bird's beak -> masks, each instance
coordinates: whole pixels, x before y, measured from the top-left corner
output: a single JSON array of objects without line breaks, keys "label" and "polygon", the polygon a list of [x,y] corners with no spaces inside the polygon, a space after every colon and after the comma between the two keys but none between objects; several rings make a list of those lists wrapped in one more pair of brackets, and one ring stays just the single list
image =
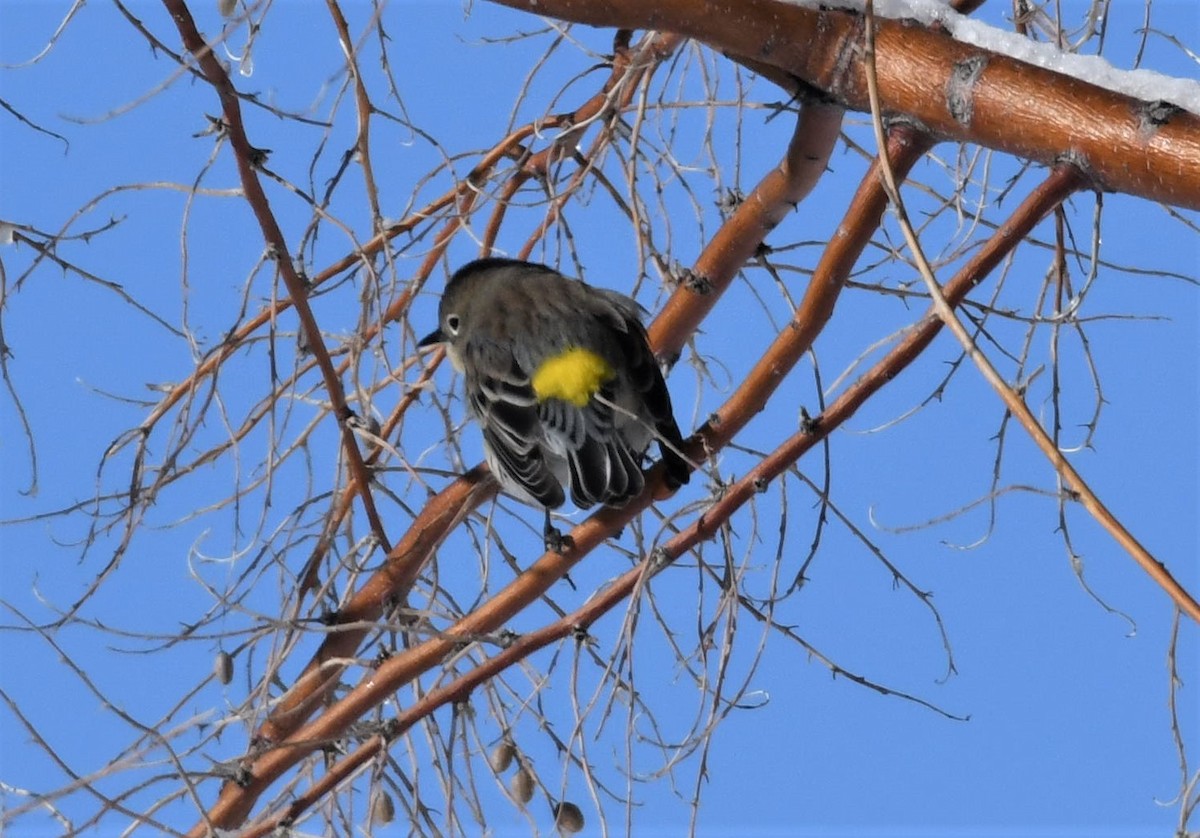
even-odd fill
[{"label": "bird's beak", "polygon": [[420,340],[417,345],[417,349],[423,349],[446,342],[445,336],[441,330],[437,329]]}]

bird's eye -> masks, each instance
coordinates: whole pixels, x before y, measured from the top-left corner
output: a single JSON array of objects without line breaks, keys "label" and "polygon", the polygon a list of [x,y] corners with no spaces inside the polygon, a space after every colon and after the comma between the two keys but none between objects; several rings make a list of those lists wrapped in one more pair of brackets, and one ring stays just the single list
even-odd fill
[{"label": "bird's eye", "polygon": [[450,336],[456,336],[460,327],[460,317],[454,313],[446,317],[446,327],[447,331]]}]

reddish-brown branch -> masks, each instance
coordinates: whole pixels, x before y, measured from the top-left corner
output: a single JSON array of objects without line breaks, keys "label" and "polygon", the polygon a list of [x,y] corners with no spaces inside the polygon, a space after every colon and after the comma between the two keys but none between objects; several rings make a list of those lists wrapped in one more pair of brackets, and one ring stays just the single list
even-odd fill
[{"label": "reddish-brown branch", "polygon": [[[877,19],[875,36],[883,113],[907,117],[939,137],[976,144],[1047,164],[1069,158],[1090,177],[1095,187],[1200,210],[1200,116],[1156,103],[1148,103],[952,39],[947,35],[908,21]],[[869,111],[869,98],[863,65],[864,23],[862,16],[845,10],[814,10],[778,0],[610,0],[494,0],[499,3],[541,15],[598,26],[668,30],[696,38],[715,48],[781,69],[854,110]]]},{"label": "reddish-brown branch", "polygon": [[[343,700],[305,728],[296,729],[329,692],[344,668],[340,662],[353,656],[366,630],[360,627],[378,618],[387,603],[405,590],[427,558],[459,519],[495,490],[492,481],[482,479],[486,472],[479,469],[454,483],[432,499],[391,554],[383,570],[372,577],[339,614],[339,621],[347,623],[348,630],[329,634],[318,653],[258,733],[260,741],[280,744],[254,761],[249,770],[253,779],[245,788],[228,782],[209,815],[212,823],[230,825],[244,821],[257,797],[277,775],[303,756],[321,736],[331,737],[357,718],[357,714],[387,693],[355,690],[353,703]],[[651,491],[662,491],[656,469],[649,484],[653,488],[623,510],[603,510],[572,532],[575,548],[566,555],[547,554],[491,602],[491,607],[478,610],[459,623],[452,631],[465,636],[495,629],[560,578],[570,567],[649,504]],[[394,658],[371,681],[393,691],[435,664],[454,648],[453,640],[440,637]],[[748,201],[739,212],[752,213],[757,205]],[[732,263],[727,267],[731,276],[740,266]],[[303,747],[286,743],[309,743]]]},{"label": "reddish-brown branch", "polygon": [[[209,815],[215,825],[242,823],[256,799],[275,778],[309,753],[316,744],[335,737],[367,710],[441,660],[455,648],[454,636],[468,637],[496,629],[565,574],[580,559],[649,504],[649,491],[662,492],[661,476],[655,468],[646,494],[622,510],[602,510],[571,532],[576,548],[563,555],[548,553],[486,605],[463,618],[446,635],[428,641],[386,662],[371,678],[307,725],[294,730],[295,722],[309,714],[334,681],[322,662],[353,655],[362,630],[339,633],[346,643],[329,647],[309,668],[289,696],[287,723],[270,727],[265,740],[277,743],[248,766],[250,780],[243,788],[227,784]],[[875,230],[886,203],[874,169],[865,178],[834,241],[818,267],[793,325],[777,340],[743,386],[691,444],[689,452],[695,459],[724,445],[756,413],[809,346],[831,314],[843,280]],[[728,255],[725,248],[752,252],[772,224],[763,222],[786,212],[788,194],[803,193],[807,169],[800,165],[789,173],[799,180],[783,189],[763,189],[776,203],[764,208],[748,200],[728,222],[754,243],[719,245],[709,250],[727,276],[706,277],[722,288],[741,265]],[[890,155],[899,171],[913,164],[932,143],[906,126],[894,128]],[[445,535],[443,527],[415,528],[425,538],[416,552],[397,549],[393,555],[414,575],[428,554]],[[378,575],[380,591],[368,599],[368,611],[353,616],[359,621],[378,614],[397,577],[385,581]],[[710,307],[702,295],[681,287],[682,308],[694,305]],[[825,124],[836,114],[827,113],[816,117]],[[793,143],[791,152],[803,147],[803,143]]]},{"label": "reddish-brown branch", "polygon": [[[327,637],[320,651],[259,733],[261,740],[274,746],[248,764],[245,785],[226,784],[208,816],[212,824],[228,827],[244,822],[259,795],[281,774],[325,741],[336,738],[365,712],[439,662],[456,648],[458,640],[495,630],[545,592],[589,552],[628,523],[664,491],[660,465],[649,472],[646,492],[622,509],[602,509],[571,531],[573,547],[563,554],[547,553],[499,593],[442,634],[386,661],[370,677],[311,722],[298,727],[329,692],[344,667],[340,662],[352,656],[366,630],[361,625],[376,618],[387,602],[405,591],[396,585],[409,582],[456,521],[454,510],[464,515],[495,486],[488,480],[486,487],[460,479],[433,499],[392,553],[384,570],[374,576],[350,603],[362,603],[361,610],[344,609],[339,617],[352,627]],[[694,459],[703,458],[705,451],[718,449],[752,418],[810,344],[795,343],[813,340],[831,313],[842,282],[874,231],[887,204],[874,167],[866,175],[841,227],[836,247],[828,248],[797,315],[808,312],[810,329],[787,329],[747,381],[718,414],[719,420],[690,441],[687,453]],[[746,200],[727,223],[743,230],[767,231],[738,216],[773,218],[791,205],[787,197],[803,191],[810,173],[804,165],[788,169],[798,182],[763,191],[779,204],[765,207]],[[892,158],[897,167],[914,163],[928,147],[927,141],[916,142],[910,127],[893,128]],[[705,298],[681,287],[675,294],[685,296],[687,305],[707,305]],[[741,265],[723,261],[731,277]],[[720,287],[726,287],[730,277],[718,277]],[[486,472],[476,467],[475,482]],[[768,181],[777,177],[779,169],[767,174]],[[805,147],[794,141],[788,151]],[[203,834],[203,823],[192,834]],[[797,132],[806,124],[798,119]]]},{"label": "reddish-brown branch", "polygon": [[[465,616],[447,631],[383,662],[370,676],[317,717],[260,755],[247,767],[240,783],[227,782],[207,818],[213,825],[230,827],[244,822],[256,800],[276,778],[325,742],[338,738],[353,722],[424,672],[436,666],[464,640],[496,630],[561,579],[579,561],[648,506],[651,501],[648,491],[622,509],[604,508],[572,530],[573,546],[562,553],[548,552],[489,601]],[[408,531],[409,555],[418,561],[420,551],[434,549],[461,515],[467,513],[470,497],[452,498],[447,494],[467,481],[463,477],[431,502],[444,512],[440,521],[421,513],[430,526]],[[296,708],[297,715],[307,715],[327,690],[326,677],[319,668],[310,668],[292,690],[305,695],[307,700]],[[654,467],[649,478],[650,483],[661,488],[661,466]],[[199,837],[206,833],[207,823],[199,824],[188,834]],[[389,583],[378,574],[371,579],[385,589]],[[346,654],[353,654],[358,643],[346,645]],[[329,667],[339,675],[343,666]],[[330,636],[349,637],[351,631]]]},{"label": "reddish-brown branch", "polygon": [[841,107],[813,103],[803,106],[786,154],[777,167],[767,173],[705,247],[692,270],[695,281],[683,283],[671,297],[648,331],[656,350],[669,357],[676,357],[687,339],[710,312],[743,265],[752,257],[765,238],[810,191],[824,172],[839,136],[843,112]]},{"label": "reddish-brown branch", "polygon": [[[794,435],[723,492],[721,498],[698,520],[663,544],[649,560],[661,567],[709,538],[770,481],[778,477],[807,451],[850,418],[865,401],[897,377],[926,349],[944,326],[932,307],[891,351],[828,406],[827,410],[809,427]],[[587,627],[632,595],[651,566],[645,563],[622,574],[578,610],[540,629],[521,636],[508,647],[447,684],[425,694],[421,700],[400,712],[389,725],[389,736],[396,737],[434,710],[449,703],[465,700],[473,689],[538,650],[569,635],[580,626]],[[959,305],[968,293],[1020,244],[1042,218],[1086,182],[1072,166],[1059,166],[1022,203],[944,289],[947,301]],[[361,744],[354,752],[327,768],[326,774],[281,813],[251,827],[246,836],[264,835],[284,820],[299,816],[321,796],[344,781],[388,744],[387,739],[378,735]],[[400,673],[407,676],[410,667],[403,666]]]},{"label": "reddish-brown branch", "polygon": [[[671,555],[677,555],[715,534],[717,527],[754,495],[765,481],[773,480],[828,433],[848,420],[867,399],[891,381],[925,350],[944,326],[932,307],[924,316],[885,357],[830,404],[814,421],[814,428],[802,429],[774,450],[723,495],[693,527],[680,533],[664,546]],[[970,291],[1006,258],[1042,218],[1087,181],[1080,172],[1070,165],[1060,165],[1033,191],[946,286],[945,295],[951,305],[959,305]]]},{"label": "reddish-brown branch", "polygon": [[[832,314],[846,278],[876,229],[887,204],[887,198],[878,177],[879,166],[876,160],[862,180],[839,225],[824,250],[794,317],[751,370],[737,390],[698,433],[704,438],[707,448],[715,450],[724,447],[752,416],[761,411],[770,397],[824,328]],[[898,176],[902,178],[933,144],[930,138],[905,125],[895,125],[888,132],[887,153]]]},{"label": "reddish-brown branch", "polygon": [[[210,815],[214,824],[233,825],[245,819],[258,796],[276,777],[322,743],[342,735],[347,726],[389,695],[440,662],[464,639],[497,629],[553,584],[589,551],[644,508],[650,501],[646,495],[623,510],[602,510],[572,532],[576,548],[563,555],[548,553],[483,607],[461,619],[446,635],[425,642],[384,663],[371,677],[312,722],[297,728],[341,672],[340,664],[330,668],[321,664],[354,655],[365,629],[349,629],[331,636],[341,640],[324,648],[289,696],[291,703],[264,728],[265,740],[276,745],[249,764],[249,783],[242,789],[228,784]],[[813,279],[795,321],[773,345],[729,403],[700,434],[705,449],[722,447],[765,403],[828,321],[846,275],[876,228],[887,201],[872,172],[862,186]],[[389,558],[387,572],[375,575],[353,600],[363,607],[343,609],[338,620],[363,625],[378,617],[386,603],[409,585],[448,530],[494,488],[479,469],[467,486],[460,480],[437,496]],[[724,287],[787,208],[772,185],[762,184],[766,205],[755,218],[756,206],[730,220],[724,240],[712,242],[697,266],[696,275],[718,290]],[[811,446],[815,435],[802,433],[788,442],[724,496],[694,527],[669,543],[670,550],[687,549],[685,535],[700,541],[748,499],[760,480],[779,473]],[[708,299],[692,287],[675,294],[653,332],[659,349],[676,349],[711,308],[717,294]],[[913,164],[933,141],[903,126],[893,131],[891,158],[899,171]],[[828,88],[853,106],[853,72]],[[812,111],[808,116],[836,134],[836,107],[826,106],[826,113]],[[781,166],[782,186],[795,190],[797,181]],[[840,422],[835,411],[841,399],[821,418],[822,424]],[[834,43],[854,44],[850,31],[835,36]],[[774,48],[761,58],[781,67]],[[757,14],[767,2],[747,2],[747,9]],[[693,440],[689,454],[700,455],[700,440]],[[669,10],[685,5],[681,0],[660,4]],[[1072,169],[1070,188],[1075,188],[1081,177]],[[661,491],[656,469],[649,484]],[[1093,178],[1097,171],[1089,158],[1083,157]],[[577,4],[550,1],[545,8]],[[707,8],[715,4],[691,3],[693,8]],[[607,5],[625,9],[624,0]],[[1021,236],[1005,243],[1010,250]]]},{"label": "reddish-brown branch", "polygon": [[344,661],[352,658],[371,624],[382,614],[390,603],[396,604],[396,597],[409,589],[421,568],[453,528],[496,491],[495,484],[485,467],[477,466],[432,497],[389,555],[382,569],[373,575],[336,614],[336,624],[346,626],[345,630],[330,632],[308,665],[260,728],[258,738],[265,743],[280,742],[308,716],[338,682],[345,667]]}]

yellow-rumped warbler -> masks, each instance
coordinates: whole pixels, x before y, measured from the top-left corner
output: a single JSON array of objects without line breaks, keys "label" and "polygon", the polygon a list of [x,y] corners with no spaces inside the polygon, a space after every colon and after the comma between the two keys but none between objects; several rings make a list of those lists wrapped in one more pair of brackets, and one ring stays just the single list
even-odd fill
[{"label": "yellow-rumped warbler", "polygon": [[483,258],[463,266],[451,277],[439,305],[439,328],[418,343],[419,349],[444,342],[454,366],[464,374],[468,408],[482,428],[486,461],[503,489],[522,501],[545,508],[545,536],[548,549],[562,549],[561,535],[551,526],[549,510],[563,505],[568,487],[573,504],[583,510],[597,503],[618,507],[642,491],[645,484],[640,462],[652,439],[658,439],[666,466],[666,480],[673,489],[689,481],[690,467],[680,452],[682,442],[666,385],[639,317],[640,305],[625,295],[568,278],[546,265],[501,258]]}]

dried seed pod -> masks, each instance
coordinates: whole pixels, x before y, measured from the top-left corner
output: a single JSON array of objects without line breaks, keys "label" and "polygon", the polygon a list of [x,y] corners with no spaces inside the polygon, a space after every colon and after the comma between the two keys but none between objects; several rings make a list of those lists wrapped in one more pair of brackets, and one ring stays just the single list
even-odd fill
[{"label": "dried seed pod", "polygon": [[386,824],[394,820],[395,814],[395,807],[394,802],[390,795],[384,791],[379,791],[375,795],[371,805],[370,818],[372,823],[381,824]]},{"label": "dried seed pod", "polygon": [[493,771],[498,774],[504,772],[512,763],[516,753],[516,749],[512,742],[507,740],[502,740],[494,746],[489,756],[489,764]]},{"label": "dried seed pod", "polygon": [[214,675],[222,685],[227,685],[231,682],[233,675],[233,660],[231,655],[224,651],[220,651],[217,655],[214,661],[213,670]]},{"label": "dried seed pod", "polygon": [[533,775],[527,768],[521,767],[513,776],[510,781],[510,789],[512,794],[517,801],[523,805],[527,803],[532,799],[535,783]]},{"label": "dried seed pod", "polygon": [[555,827],[562,834],[567,835],[579,832],[584,828],[584,816],[579,806],[572,802],[564,801],[554,806]]}]

